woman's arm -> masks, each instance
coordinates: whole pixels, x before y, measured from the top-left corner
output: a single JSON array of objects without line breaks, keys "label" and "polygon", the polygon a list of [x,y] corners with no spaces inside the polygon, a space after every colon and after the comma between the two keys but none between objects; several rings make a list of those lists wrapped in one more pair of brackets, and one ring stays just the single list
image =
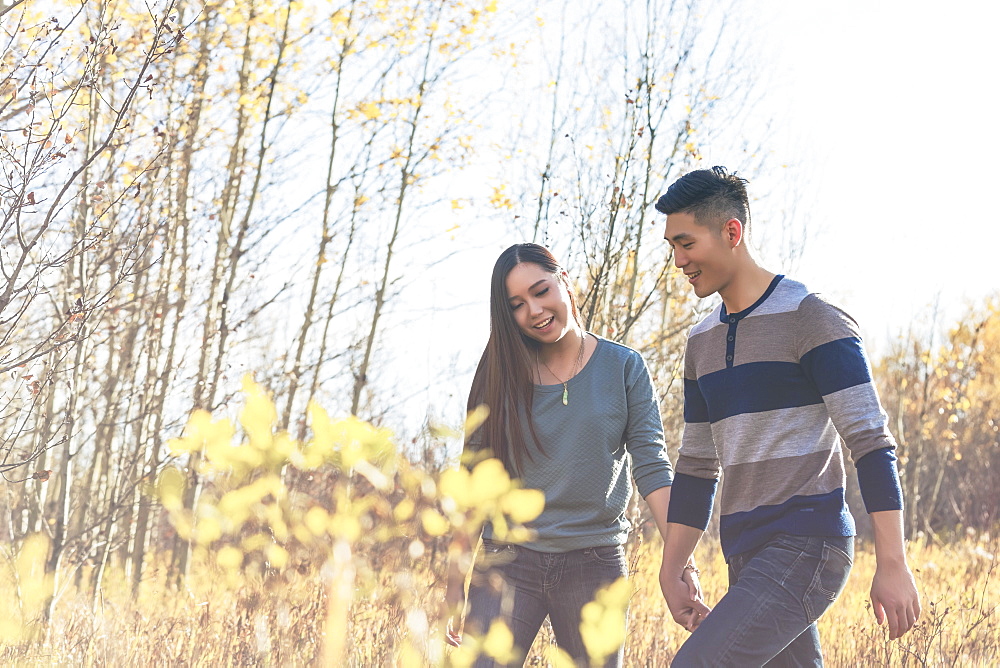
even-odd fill
[{"label": "woman's arm", "polygon": [[646,503],[649,508],[658,531],[662,539],[666,542],[667,530],[667,513],[670,501],[671,487],[661,487],[649,493],[645,498]]},{"label": "woman's arm", "polygon": [[462,630],[464,623],[464,611],[466,599],[465,586],[468,573],[475,559],[475,552],[470,535],[464,531],[458,530],[453,533],[449,542],[446,578],[445,610],[442,616],[446,619],[445,640],[448,644],[456,647],[461,644]]}]

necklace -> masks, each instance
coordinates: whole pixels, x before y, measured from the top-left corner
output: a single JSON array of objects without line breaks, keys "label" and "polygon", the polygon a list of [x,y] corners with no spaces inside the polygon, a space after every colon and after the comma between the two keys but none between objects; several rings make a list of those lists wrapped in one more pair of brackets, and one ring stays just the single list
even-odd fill
[{"label": "necklace", "polygon": [[581,343],[576,361],[570,375],[565,382],[551,370],[544,361],[539,359],[537,349],[535,353],[537,367],[538,360],[548,370],[551,375],[557,379],[563,386],[562,402],[564,406],[568,404],[568,380],[575,376],[578,369],[582,362],[586,337],[586,332],[581,336]]}]

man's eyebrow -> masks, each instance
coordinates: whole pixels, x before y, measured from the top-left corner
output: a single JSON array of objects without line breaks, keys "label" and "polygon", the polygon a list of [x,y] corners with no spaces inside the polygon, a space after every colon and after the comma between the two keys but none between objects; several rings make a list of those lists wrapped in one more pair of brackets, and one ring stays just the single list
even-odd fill
[{"label": "man's eyebrow", "polygon": [[[529,292],[535,289],[539,284],[544,283],[546,279],[539,279],[541,280],[537,281],[528,288]],[[515,296],[508,297],[508,301],[512,300],[517,298],[516,294]]]},{"label": "man's eyebrow", "polygon": [[682,232],[670,237],[664,234],[664,239],[668,241],[676,241],[694,237],[691,234],[686,232]]}]

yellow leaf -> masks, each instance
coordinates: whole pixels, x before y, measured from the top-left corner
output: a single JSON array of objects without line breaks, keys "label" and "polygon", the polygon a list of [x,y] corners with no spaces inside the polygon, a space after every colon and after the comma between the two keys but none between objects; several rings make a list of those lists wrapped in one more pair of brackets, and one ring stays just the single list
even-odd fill
[{"label": "yellow leaf", "polygon": [[311,533],[316,536],[320,536],[326,532],[329,521],[329,515],[322,507],[314,506],[305,514],[304,522]]},{"label": "yellow leaf", "polygon": [[249,553],[257,551],[265,548],[272,543],[272,539],[268,534],[258,533],[247,537],[241,543],[244,552]]},{"label": "yellow leaf", "polygon": [[268,546],[266,553],[271,566],[277,569],[282,569],[287,565],[289,558],[288,552],[282,547],[276,544],[272,544]]},{"label": "yellow leaf", "polygon": [[468,436],[475,432],[485,421],[488,417],[490,412],[489,407],[485,404],[481,404],[468,413],[465,424],[465,434]]},{"label": "yellow leaf", "polygon": [[512,201],[505,195],[506,187],[505,185],[493,187],[493,192],[489,200],[491,205],[495,208],[503,208],[510,209],[514,206]]},{"label": "yellow leaf", "polygon": [[238,9],[234,9],[228,12],[224,15],[224,19],[227,24],[231,26],[238,26],[242,24],[245,20],[243,15]]},{"label": "yellow leaf", "polygon": [[540,489],[513,489],[502,498],[501,508],[514,522],[521,523],[527,522],[536,518],[542,513],[545,503],[545,495]]},{"label": "yellow leaf", "polygon": [[381,114],[380,108],[375,103],[367,102],[360,105],[359,110],[361,114],[365,116],[369,120],[373,120],[379,118]]},{"label": "yellow leaf", "polygon": [[313,440],[306,447],[307,451],[323,458],[332,455],[334,448],[334,433],[333,424],[326,411],[315,401],[310,401],[307,410],[308,420],[313,433]]},{"label": "yellow leaf", "polygon": [[473,505],[487,501],[494,501],[509,490],[511,486],[511,480],[502,463],[499,459],[491,458],[477,464],[473,470],[470,482],[470,500]]},{"label": "yellow leaf", "polygon": [[434,509],[426,508],[421,515],[421,519],[424,530],[430,535],[435,537],[444,535],[449,530],[449,525],[446,519]]},{"label": "yellow leaf", "polygon": [[169,511],[181,510],[183,496],[186,485],[186,481],[184,475],[177,468],[170,466],[166,466],[160,473],[157,479],[156,486],[156,490],[157,496],[164,507]]},{"label": "yellow leaf", "polygon": [[249,437],[252,444],[261,449],[266,449],[271,446],[273,429],[277,421],[277,412],[274,406],[263,387],[255,383],[251,374],[246,374],[242,381],[242,389],[246,399],[246,403],[240,414],[240,422]]},{"label": "yellow leaf", "polygon": [[195,538],[198,544],[203,545],[208,545],[222,537],[222,529],[219,523],[215,518],[209,517],[200,517],[195,527]]},{"label": "yellow leaf", "polygon": [[529,542],[535,539],[534,532],[523,527],[515,527],[508,530],[505,523],[499,522],[497,518],[493,519],[496,538],[515,544]]},{"label": "yellow leaf", "polygon": [[556,645],[546,645],[544,652],[544,656],[549,665],[553,668],[576,668],[577,664],[570,654]]},{"label": "yellow leaf", "polygon": [[632,582],[623,577],[596,592],[595,600],[586,604],[581,611],[581,621],[580,626],[581,636],[592,662],[600,664],[623,644],[625,639],[625,616],[629,601],[633,591]]},{"label": "yellow leaf", "polygon": [[398,522],[404,522],[412,517],[415,509],[415,503],[410,499],[403,498],[396,506],[393,511],[394,519]]},{"label": "yellow leaf", "polygon": [[483,652],[496,659],[499,663],[504,664],[510,663],[513,660],[515,651],[513,634],[503,622],[499,620],[495,620],[491,625],[489,630],[483,641]]},{"label": "yellow leaf", "polygon": [[457,469],[450,469],[441,474],[439,483],[440,491],[443,496],[453,499],[459,508],[463,510],[471,507],[470,498],[470,476],[468,472],[463,466]]},{"label": "yellow leaf", "polygon": [[243,557],[243,553],[239,548],[232,546],[225,546],[220,549],[216,555],[216,561],[218,565],[224,568],[232,570],[237,569],[242,565]]},{"label": "yellow leaf", "polygon": [[341,513],[331,517],[328,529],[330,535],[336,538],[342,539],[350,543],[354,542],[361,536],[361,528],[359,522],[355,517]]},{"label": "yellow leaf", "polygon": [[16,576],[19,586],[7,591],[8,605],[8,615],[13,609],[19,611],[20,615],[14,614],[15,618],[20,617],[12,631],[24,638],[31,632],[31,626],[36,624],[53,592],[54,580],[52,574],[45,575],[45,566],[49,548],[49,538],[44,534],[36,533],[27,537],[21,546],[15,562]]}]

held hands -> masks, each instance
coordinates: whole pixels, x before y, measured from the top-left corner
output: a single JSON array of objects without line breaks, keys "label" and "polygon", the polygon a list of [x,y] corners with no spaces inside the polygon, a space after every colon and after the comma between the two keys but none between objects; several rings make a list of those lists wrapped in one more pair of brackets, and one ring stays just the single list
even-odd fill
[{"label": "held hands", "polygon": [[703,601],[703,594],[699,577],[700,572],[692,562],[684,567],[681,578],[688,586],[690,595],[694,600]]},{"label": "held hands", "polygon": [[690,632],[694,631],[711,610],[704,602],[697,571],[691,568],[683,568],[679,574],[665,563],[661,566],[659,579],[661,590],[674,620]]},{"label": "held hands", "polygon": [[871,601],[878,625],[888,622],[890,640],[894,640],[902,636],[913,627],[921,612],[920,601],[913,575],[904,562],[885,566],[877,566],[870,593]]}]

